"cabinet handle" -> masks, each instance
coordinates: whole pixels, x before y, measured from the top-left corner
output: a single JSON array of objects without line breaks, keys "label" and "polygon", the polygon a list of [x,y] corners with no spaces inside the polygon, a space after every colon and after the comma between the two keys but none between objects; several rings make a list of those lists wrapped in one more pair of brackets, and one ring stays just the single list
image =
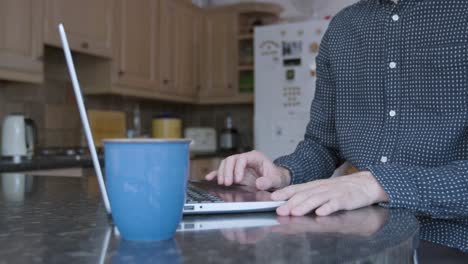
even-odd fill
[{"label": "cabinet handle", "polygon": [[196,88],[197,91],[200,91],[201,89],[201,85],[197,85]]},{"label": "cabinet handle", "polygon": [[163,82],[163,84],[168,84],[170,81],[166,79],[164,79]]},{"label": "cabinet handle", "polygon": [[85,42],[84,41],[81,45],[82,48],[84,49],[88,49],[89,47],[89,43]]},{"label": "cabinet handle", "polygon": [[232,84],[228,84],[228,89],[232,89],[233,88]]},{"label": "cabinet handle", "polygon": [[118,76],[122,76],[126,73],[122,70],[119,70],[118,72]]}]

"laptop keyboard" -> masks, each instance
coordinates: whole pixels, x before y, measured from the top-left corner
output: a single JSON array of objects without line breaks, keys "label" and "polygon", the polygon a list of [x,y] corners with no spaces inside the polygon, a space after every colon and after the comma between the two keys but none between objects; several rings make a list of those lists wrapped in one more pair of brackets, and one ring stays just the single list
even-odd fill
[{"label": "laptop keyboard", "polygon": [[187,194],[186,203],[209,203],[224,202],[220,198],[216,196],[211,194],[205,190],[204,190],[193,185],[189,184],[187,190]]}]

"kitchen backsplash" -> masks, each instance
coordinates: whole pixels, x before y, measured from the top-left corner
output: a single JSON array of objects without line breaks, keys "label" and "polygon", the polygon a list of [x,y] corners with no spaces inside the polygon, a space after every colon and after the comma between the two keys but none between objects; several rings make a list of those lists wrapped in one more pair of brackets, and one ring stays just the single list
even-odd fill
[{"label": "kitchen backsplash", "polygon": [[[62,60],[46,59],[45,64],[45,80],[43,84],[28,84],[12,82],[0,82],[0,121],[9,113],[20,112],[36,121],[39,133],[39,147],[77,146],[84,144],[78,112],[76,108],[71,84],[68,80],[67,72]],[[127,126],[131,129],[133,110],[136,104],[140,106],[142,130],[142,134],[151,134],[151,123],[152,117],[163,113],[169,113],[178,115],[182,118],[184,127],[193,126],[207,126],[214,127],[219,131],[223,128],[226,115],[231,114],[233,118],[234,124],[241,134],[241,146],[245,148],[253,147],[253,105],[207,106],[171,103],[159,101],[143,100],[119,96],[87,96],[85,99],[88,109],[111,110],[123,111],[127,113]],[[46,58],[54,58],[57,56],[47,56],[47,52],[57,52],[46,49]]]}]

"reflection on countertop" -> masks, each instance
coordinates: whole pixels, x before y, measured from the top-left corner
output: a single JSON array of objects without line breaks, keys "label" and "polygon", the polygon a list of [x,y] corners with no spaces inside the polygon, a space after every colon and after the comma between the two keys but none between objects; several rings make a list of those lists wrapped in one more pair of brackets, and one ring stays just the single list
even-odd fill
[{"label": "reflection on countertop", "polygon": [[[8,263],[182,263],[339,263],[414,263],[414,251],[419,243],[419,233],[428,235],[426,228],[430,222],[423,222],[421,226],[411,212],[400,210],[389,210],[378,207],[369,207],[354,211],[342,212],[326,217],[317,217],[313,215],[302,217],[279,217],[275,213],[235,214],[184,217],[174,238],[168,241],[144,243],[123,241],[118,234],[118,230],[109,223],[101,199],[95,176],[77,177],[63,177],[31,176],[18,173],[3,173],[1,183],[0,198],[0,259]],[[468,226],[462,220],[458,225],[461,230],[468,231]],[[444,222],[431,222],[443,226]]]}]

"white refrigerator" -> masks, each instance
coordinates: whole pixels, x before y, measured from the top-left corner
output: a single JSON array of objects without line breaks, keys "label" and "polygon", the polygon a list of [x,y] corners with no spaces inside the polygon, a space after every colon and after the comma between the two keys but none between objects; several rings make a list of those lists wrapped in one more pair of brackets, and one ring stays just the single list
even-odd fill
[{"label": "white refrigerator", "polygon": [[329,20],[313,20],[305,22],[256,27],[254,40],[255,72],[254,78],[255,86],[254,135],[255,149],[264,153],[272,159],[293,152],[298,143],[304,138],[306,127],[310,119],[310,108],[315,92],[316,70],[316,63],[315,59],[318,53],[322,37],[328,26]]}]

